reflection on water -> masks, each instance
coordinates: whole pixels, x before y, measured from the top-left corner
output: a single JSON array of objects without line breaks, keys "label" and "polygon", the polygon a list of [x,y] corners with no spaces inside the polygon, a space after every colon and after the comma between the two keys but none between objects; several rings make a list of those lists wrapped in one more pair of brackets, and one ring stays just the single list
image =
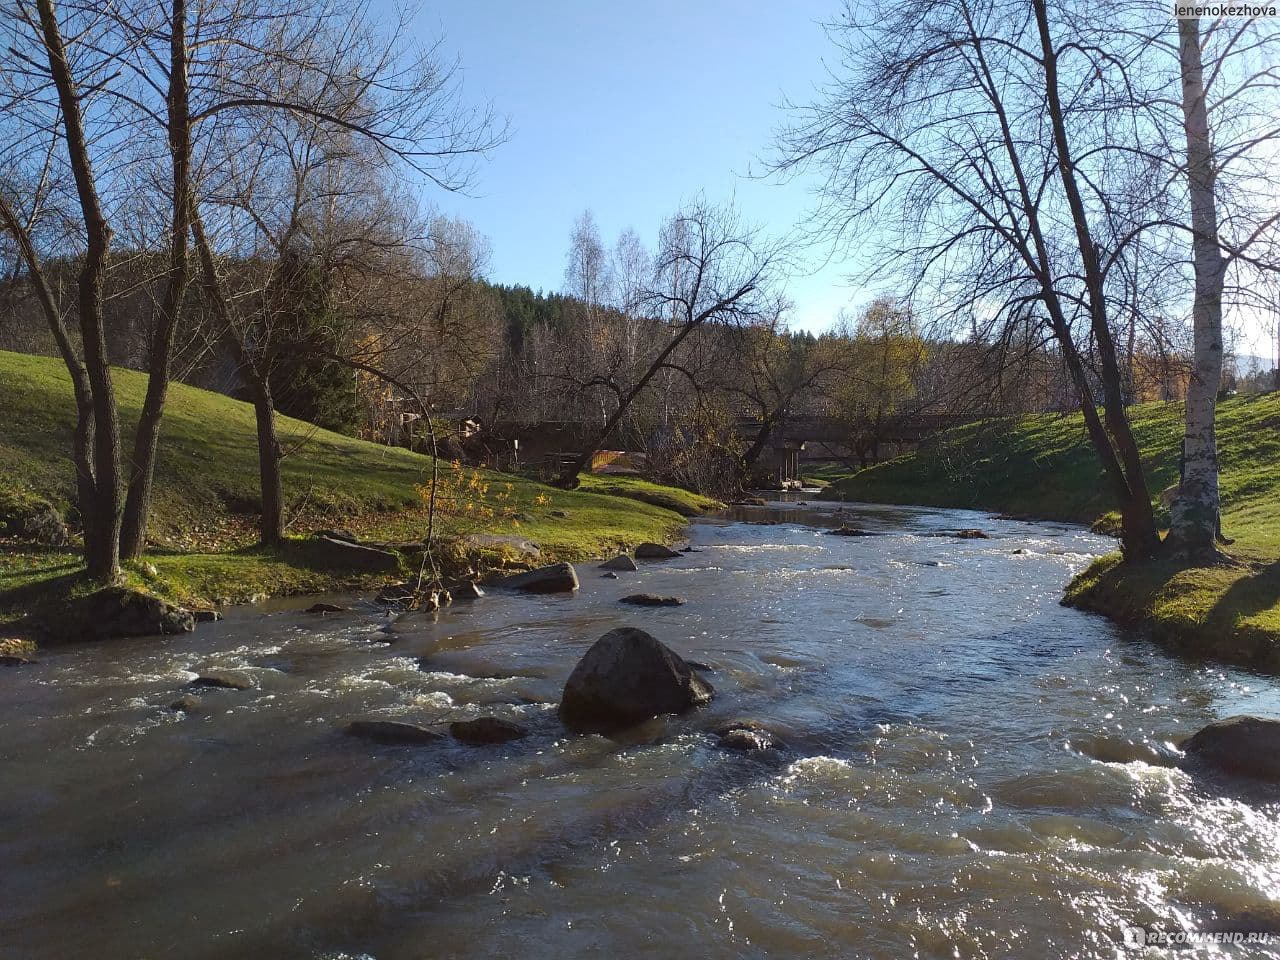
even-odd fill
[{"label": "reflection on water", "polygon": [[[1217,715],[1280,711],[1277,683],[1244,672],[1189,665],[1057,602],[1064,581],[1109,543],[1072,527],[1004,521],[966,512],[789,504],[743,511],[693,526],[694,553],[607,581],[585,564],[577,597],[497,596],[391,624],[374,606],[319,619],[288,605],[234,615],[189,637],[49,652],[37,667],[1,673],[0,953],[7,957],[555,957],[622,956],[1115,957],[1126,924],[1274,930],[1280,922],[1280,804],[1199,785],[1170,764],[1178,740]],[[554,716],[562,681],[592,640],[619,623],[637,624],[714,670],[715,703],[688,716],[655,720],[620,741],[566,735]],[[380,747],[341,736],[350,717],[397,717],[430,724],[483,715],[510,717],[532,728],[531,738],[499,747]],[[709,728],[742,716],[768,723],[790,748],[769,763],[716,750]],[[201,690],[202,709],[186,716],[166,709],[198,671],[216,667],[252,673],[255,690]],[[686,606],[635,610],[616,601],[636,591],[686,596]],[[823,531],[844,521],[886,536],[845,539]],[[932,534],[980,526],[992,539],[964,540]]]}]

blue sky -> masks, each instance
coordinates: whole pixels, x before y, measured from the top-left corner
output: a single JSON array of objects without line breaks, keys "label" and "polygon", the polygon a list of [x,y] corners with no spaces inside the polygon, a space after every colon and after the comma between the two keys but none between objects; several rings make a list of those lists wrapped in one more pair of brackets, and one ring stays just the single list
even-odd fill
[{"label": "blue sky", "polygon": [[[803,215],[809,200],[803,183],[782,184],[753,177],[783,115],[778,106],[784,95],[803,102],[823,79],[829,47],[820,24],[838,11],[838,0],[702,0],[629,2],[602,0],[434,0],[416,19],[424,39],[443,35],[446,50],[461,59],[465,96],[474,102],[488,101],[511,122],[511,137],[482,167],[470,197],[428,192],[425,199],[441,211],[465,216],[490,238],[493,250],[491,280],[560,289],[570,228],[584,208],[593,210],[607,244],[624,228],[632,227],[652,246],[661,220],[698,191],[717,201],[733,199],[746,219],[784,236]],[[813,253],[814,273],[794,277],[787,289],[796,304],[795,325],[816,331],[828,325],[842,306],[865,299],[847,285],[842,268]]]}]

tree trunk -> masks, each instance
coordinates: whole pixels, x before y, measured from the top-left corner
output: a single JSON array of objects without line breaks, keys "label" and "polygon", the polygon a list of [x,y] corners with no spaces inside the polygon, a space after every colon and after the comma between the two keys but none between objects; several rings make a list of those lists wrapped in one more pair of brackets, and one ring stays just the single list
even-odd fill
[{"label": "tree trunk", "polygon": [[260,392],[255,394],[254,405],[257,429],[261,502],[260,541],[264,546],[278,546],[284,539],[284,504],[281,468],[282,452],[276,432],[274,405],[269,387],[263,378],[260,384]]},{"label": "tree trunk", "polygon": [[37,8],[51,73],[57,93],[68,154],[86,232],[86,249],[78,285],[79,320],[83,345],[85,375],[90,389],[91,425],[85,410],[79,412],[76,443],[92,450],[93,480],[91,487],[82,480],[80,508],[84,525],[85,561],[90,579],[109,585],[119,578],[119,538],[122,514],[119,422],[107,352],[103,318],[103,277],[109,257],[111,231],[101,208],[80,107],[80,96],[71,71],[52,0],[37,0]]},{"label": "tree trunk", "polygon": [[[1139,449],[1132,433],[1125,404],[1123,380],[1114,339],[1107,317],[1104,281],[1097,248],[1092,239],[1087,213],[1079,188],[1058,90],[1057,55],[1050,33],[1045,0],[1033,3],[1041,44],[1045,82],[1046,102],[1055,142],[1059,174],[1072,216],[1088,294],[1090,323],[1100,364],[1105,427],[1122,470],[1123,487],[1127,488],[1121,498],[1122,535],[1125,557],[1132,559],[1148,559],[1158,553],[1160,542]],[[1082,402],[1088,405],[1089,390],[1082,393]]]},{"label": "tree trunk", "polygon": [[776,411],[763,417],[761,426],[751,445],[743,456],[742,461],[744,467],[749,471],[755,464],[763,452],[773,432],[777,418],[780,416],[780,412]]},{"label": "tree trunk", "polygon": [[144,553],[161,422],[170,378],[173,343],[189,277],[190,181],[190,128],[188,102],[185,0],[173,0],[171,18],[170,83],[168,101],[168,136],[172,165],[172,212],[168,276],[150,349],[147,390],[134,437],[132,472],[126,499],[121,535],[121,556],[127,559],[135,559]]},{"label": "tree trunk", "polygon": [[1185,471],[1179,494],[1171,509],[1170,547],[1179,556],[1191,562],[1211,562],[1219,556],[1214,542],[1219,528],[1219,494],[1215,423],[1217,394],[1222,368],[1221,302],[1227,264],[1219,246],[1215,172],[1204,83],[1199,20],[1181,18],[1178,22],[1184,127],[1187,143],[1187,171],[1191,212],[1194,275],[1193,322],[1193,360],[1185,407]]},{"label": "tree trunk", "polygon": [[678,334],[671,339],[638,382],[623,396],[619,404],[595,438],[563,472],[557,480],[556,485],[565,489],[577,488],[579,475],[587,469],[594,455],[609,438],[635,399],[662,368],[668,358],[683,341],[701,322],[695,320],[685,324]]},{"label": "tree trunk", "polygon": [[226,342],[232,351],[242,380],[250,391],[255,411],[258,444],[261,506],[260,517],[260,542],[268,547],[278,545],[283,539],[283,487],[280,466],[282,454],[277,435],[274,417],[274,403],[268,379],[256,366],[233,322],[230,308],[216,271],[216,263],[200,216],[193,205],[191,211],[191,226],[207,291]]}]

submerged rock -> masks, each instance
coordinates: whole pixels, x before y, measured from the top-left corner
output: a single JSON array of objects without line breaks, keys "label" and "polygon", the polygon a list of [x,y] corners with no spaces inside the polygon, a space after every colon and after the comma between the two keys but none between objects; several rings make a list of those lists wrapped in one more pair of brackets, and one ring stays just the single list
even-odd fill
[{"label": "submerged rock", "polygon": [[962,529],[954,532],[952,535],[961,539],[990,539],[990,535],[979,529]]},{"label": "submerged rock", "polygon": [[848,537],[865,537],[882,536],[883,532],[871,531],[860,528],[850,527],[846,525],[841,526],[827,531],[829,535],[843,536]]},{"label": "submerged rock", "polygon": [[723,749],[741,752],[753,752],[777,749],[782,745],[765,732],[742,728],[735,728],[720,736],[718,746]]},{"label": "submerged rock", "polygon": [[345,729],[346,735],[391,745],[426,744],[440,741],[444,739],[442,734],[419,725],[407,722],[388,720],[356,720],[349,722]]},{"label": "submerged rock", "polygon": [[638,545],[635,549],[634,554],[637,559],[662,560],[678,558],[680,553],[664,545],[650,542],[646,542]]},{"label": "submerged rock", "polygon": [[1187,757],[1207,766],[1230,774],[1273,781],[1280,781],[1280,720],[1244,715],[1239,715],[1209,724],[1187,740],[1182,746]]},{"label": "submerged rock", "polygon": [[450,723],[450,733],[459,741],[472,745],[487,745],[507,742],[525,737],[529,732],[527,728],[514,722],[494,717],[481,717],[473,720]]},{"label": "submerged rock", "polygon": [[341,605],[325,602],[318,602],[306,609],[305,613],[312,614],[323,614],[347,612],[349,608]]},{"label": "submerged rock", "polygon": [[661,714],[678,713],[712,700],[714,689],[680,656],[643,630],[623,626],[610,631],[597,640],[577,664],[565,685],[559,710],[561,720],[571,728],[579,730],[612,730],[631,725]]},{"label": "submerged rock", "polygon": [[216,670],[203,673],[187,684],[191,688],[215,688],[241,690],[251,689],[257,686],[251,675],[240,671],[230,670]]},{"label": "submerged rock", "polygon": [[600,564],[599,568],[604,570],[633,572],[638,570],[638,566],[630,556],[624,553]]},{"label": "submerged rock", "polygon": [[615,580],[620,579],[618,574],[614,572],[607,572],[603,574],[602,573],[601,578],[606,579],[611,579]]},{"label": "submerged rock", "polygon": [[570,592],[578,589],[579,583],[576,572],[572,565],[567,563],[557,563],[526,572],[502,578],[496,582],[495,586],[527,592],[542,593]]},{"label": "submerged rock", "polygon": [[190,713],[198,711],[201,707],[203,702],[200,697],[190,694],[183,696],[169,705],[169,709],[176,712],[185,713]]},{"label": "submerged rock", "polygon": [[619,602],[638,606],[655,607],[669,607],[683,605],[686,601],[682,598],[674,596],[664,596],[646,593],[639,593],[626,596],[620,599]]}]

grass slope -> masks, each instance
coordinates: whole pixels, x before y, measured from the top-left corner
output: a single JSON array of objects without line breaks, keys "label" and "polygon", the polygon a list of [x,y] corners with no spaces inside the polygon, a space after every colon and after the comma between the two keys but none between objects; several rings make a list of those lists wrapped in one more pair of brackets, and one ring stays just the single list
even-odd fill
[{"label": "grass slope", "polygon": [[[1101,559],[1070,586],[1066,600],[1128,623],[1150,625],[1159,637],[1183,649],[1280,670],[1280,393],[1228,399],[1217,408],[1224,532],[1237,541],[1229,551],[1242,562],[1238,566],[1183,570],[1162,562],[1133,566],[1120,564],[1118,556]],[[837,499],[963,507],[1107,526],[1114,518],[1109,490],[1078,416],[1043,415],[968,426],[940,435],[918,452],[862,471],[833,485],[824,495]],[[1134,407],[1131,414],[1153,494],[1177,482],[1183,411],[1182,405],[1153,403]]]},{"label": "grass slope", "polygon": [[[258,500],[255,428],[252,407],[221,395],[174,384],[166,407],[150,533],[156,547],[148,557],[159,576],[137,564],[133,578],[149,577],[151,587],[183,601],[242,600],[261,593],[307,592],[361,585],[368,580],[327,566],[296,541],[275,552],[253,548]],[[441,465],[441,474],[456,493],[438,520],[442,536],[455,537],[474,532],[515,534],[535,541],[549,558],[572,560],[596,556],[643,540],[668,541],[679,535],[685,517],[715,507],[715,502],[688,492],[625,477],[585,477],[581,489],[568,493],[522,477]],[[292,535],[340,525],[372,540],[419,541],[426,532],[426,515],[418,488],[430,478],[431,458],[325,431],[282,416],[279,427],[285,457],[283,471]],[[64,511],[72,501],[75,480],[68,455],[74,410],[69,380],[59,360],[0,351],[0,491],[10,498],[44,497]],[[0,545],[0,618],[20,608],[52,581],[73,583],[80,567],[71,551]],[[127,442],[142,402],[146,377],[119,369],[114,378]]]}]

